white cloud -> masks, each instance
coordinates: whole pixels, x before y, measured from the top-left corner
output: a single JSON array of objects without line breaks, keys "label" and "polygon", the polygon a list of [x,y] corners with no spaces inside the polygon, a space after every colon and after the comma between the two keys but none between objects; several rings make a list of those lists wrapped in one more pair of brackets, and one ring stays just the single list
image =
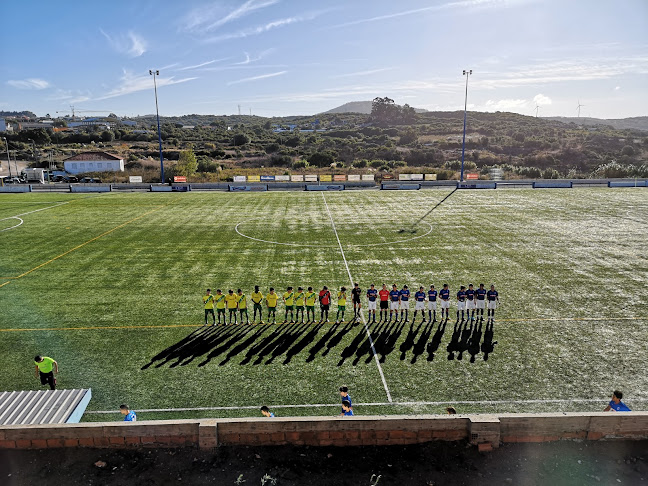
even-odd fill
[{"label": "white cloud", "polygon": [[230,58],[223,58],[221,59],[216,59],[205,62],[190,66],[188,66],[176,69],[176,71],[182,71],[195,69],[199,68],[218,62],[224,61]]},{"label": "white cloud", "polygon": [[617,86],[613,89],[616,91],[619,91],[621,88],[621,86]]},{"label": "white cloud", "polygon": [[140,36],[131,31],[116,36],[112,36],[104,31],[103,29],[99,29],[102,35],[106,38],[113,49],[122,54],[127,55],[130,57],[139,57],[147,51],[147,42]]},{"label": "white cloud", "polygon": [[234,65],[246,65],[257,61],[262,59],[270,53],[271,53],[275,50],[274,48],[270,48],[265,50],[261,52],[256,56],[251,58],[248,52],[244,52],[245,58],[245,60],[240,62],[234,63]]},{"label": "white cloud", "polygon": [[551,105],[552,104],[552,100],[548,97],[542,94],[537,94],[533,99],[533,100],[537,106]]},{"label": "white cloud", "polygon": [[374,74],[391,70],[396,69],[393,67],[387,67],[389,68],[384,68],[369,70],[350,73],[331,76],[329,77],[332,79],[344,78],[349,77],[364,76]]},{"label": "white cloud", "polygon": [[344,27],[396,18],[406,16],[421,14],[427,12],[439,11],[457,9],[467,11],[477,8],[494,8],[504,7],[528,2],[520,0],[461,0],[438,5],[429,6],[415,9],[406,10],[378,16],[347,22],[332,27]]},{"label": "white cloud", "polygon": [[[93,99],[98,100],[107,99],[125,95],[144,90],[153,90],[153,78],[149,75],[144,75],[136,76],[126,70],[120,80],[120,84],[105,94]],[[187,82],[198,78],[194,77],[176,79],[173,77],[166,78],[164,77],[157,77],[157,88]]]},{"label": "white cloud", "polygon": [[502,99],[500,100],[487,100],[484,106],[484,111],[516,111],[521,109],[528,105],[528,101],[524,99]]},{"label": "white cloud", "polygon": [[218,35],[207,38],[203,41],[210,43],[221,42],[221,41],[248,37],[261,34],[271,30],[286,26],[292,24],[314,19],[322,13],[322,11],[320,11],[275,20],[256,27],[247,28],[237,31]]},{"label": "white cloud", "polygon": [[207,8],[203,7],[194,9],[186,16],[183,22],[183,28],[186,30],[201,30],[205,32],[217,29],[226,24],[248,15],[256,11],[273,5],[279,2],[279,0],[248,0],[237,8],[225,14],[222,6],[217,4]]},{"label": "white cloud", "polygon": [[7,84],[15,88],[19,89],[40,90],[48,88],[51,86],[48,81],[36,78],[30,78],[22,80],[8,80]]},{"label": "white cloud", "polygon": [[234,81],[229,82],[226,84],[231,85],[236,84],[253,81],[270,78],[282,75],[288,72],[286,71],[281,71],[279,72],[272,73],[251,77],[245,78]]}]

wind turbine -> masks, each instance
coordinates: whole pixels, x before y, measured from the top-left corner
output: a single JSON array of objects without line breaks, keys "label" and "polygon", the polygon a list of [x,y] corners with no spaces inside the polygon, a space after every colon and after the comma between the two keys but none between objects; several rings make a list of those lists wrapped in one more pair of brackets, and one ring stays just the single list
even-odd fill
[{"label": "wind turbine", "polygon": [[578,104],[577,108],[578,112],[578,117],[580,117],[580,110],[582,106],[586,106],[581,104],[580,105],[580,100],[578,100]]},{"label": "wind turbine", "polygon": [[536,110],[536,119],[538,116],[538,111],[540,107],[536,102],[535,112]]}]

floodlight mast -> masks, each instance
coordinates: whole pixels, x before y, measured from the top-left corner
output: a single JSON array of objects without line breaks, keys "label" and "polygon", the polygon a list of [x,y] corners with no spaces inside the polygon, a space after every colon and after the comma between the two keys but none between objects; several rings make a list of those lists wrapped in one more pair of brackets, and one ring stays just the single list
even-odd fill
[{"label": "floodlight mast", "polygon": [[466,127],[467,105],[468,81],[469,76],[472,75],[472,70],[463,70],[463,75],[466,76],[465,101],[464,115],[463,132],[462,155],[461,163],[461,167],[460,182],[463,182],[464,178],[464,169],[465,147]]},{"label": "floodlight mast", "polygon": [[153,76],[154,81],[155,99],[156,107],[157,123],[158,131],[159,149],[160,161],[161,179],[161,183],[165,182],[164,176],[163,155],[160,125],[160,121],[159,114],[157,93],[156,78],[160,74],[159,70],[149,70],[149,74]]}]

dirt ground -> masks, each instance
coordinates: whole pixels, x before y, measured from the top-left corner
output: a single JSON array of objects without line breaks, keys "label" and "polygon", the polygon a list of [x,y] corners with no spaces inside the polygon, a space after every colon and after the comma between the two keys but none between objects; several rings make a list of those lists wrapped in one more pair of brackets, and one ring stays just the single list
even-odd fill
[{"label": "dirt ground", "polygon": [[[6,486],[29,485],[118,485],[131,486],[184,484],[197,485],[281,486],[290,485],[350,485],[373,486],[396,485],[450,486],[461,485],[609,485],[620,484],[633,485],[648,484],[648,441],[632,441],[582,442],[565,441],[539,444],[506,444],[490,453],[479,453],[476,448],[465,443],[448,443],[438,442],[409,446],[359,447],[223,447],[214,452],[202,452],[196,449],[156,450],[59,449],[42,451],[0,450],[0,484]],[[105,467],[96,467],[96,461],[105,461]]]}]

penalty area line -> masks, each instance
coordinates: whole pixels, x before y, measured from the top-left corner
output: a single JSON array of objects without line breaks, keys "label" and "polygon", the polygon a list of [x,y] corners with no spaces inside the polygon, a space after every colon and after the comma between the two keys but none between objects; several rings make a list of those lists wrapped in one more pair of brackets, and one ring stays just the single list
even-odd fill
[{"label": "penalty area line", "polygon": [[[598,399],[539,399],[517,400],[482,400],[470,401],[466,400],[450,401],[409,401],[401,402],[397,401],[383,402],[354,402],[354,406],[365,406],[369,407],[378,406],[428,406],[461,405],[501,405],[514,404],[518,405],[531,404],[558,404],[581,403],[599,403],[603,404],[609,402],[609,397]],[[248,406],[227,406],[205,407],[168,408],[152,409],[138,409],[138,413],[151,412],[177,412],[200,411],[257,410],[259,405],[250,405]],[[325,404],[292,404],[284,405],[280,404],[276,405],[269,404],[269,408],[284,409],[317,408],[340,407],[339,403],[332,404],[329,403]],[[115,414],[116,410],[107,410],[105,411],[86,411],[85,414]],[[647,403],[648,399],[643,399],[639,398],[632,401],[634,402]]]},{"label": "penalty area line", "polygon": [[[386,381],[380,362],[375,349],[373,340],[372,338],[362,311],[360,311],[360,316],[365,329],[376,364],[389,402],[392,403],[392,398],[389,390]],[[341,253],[350,281],[351,288],[353,289],[354,283],[342,245],[331,213],[325,197],[324,192],[321,192],[326,208],[327,212],[331,222]]]}]

